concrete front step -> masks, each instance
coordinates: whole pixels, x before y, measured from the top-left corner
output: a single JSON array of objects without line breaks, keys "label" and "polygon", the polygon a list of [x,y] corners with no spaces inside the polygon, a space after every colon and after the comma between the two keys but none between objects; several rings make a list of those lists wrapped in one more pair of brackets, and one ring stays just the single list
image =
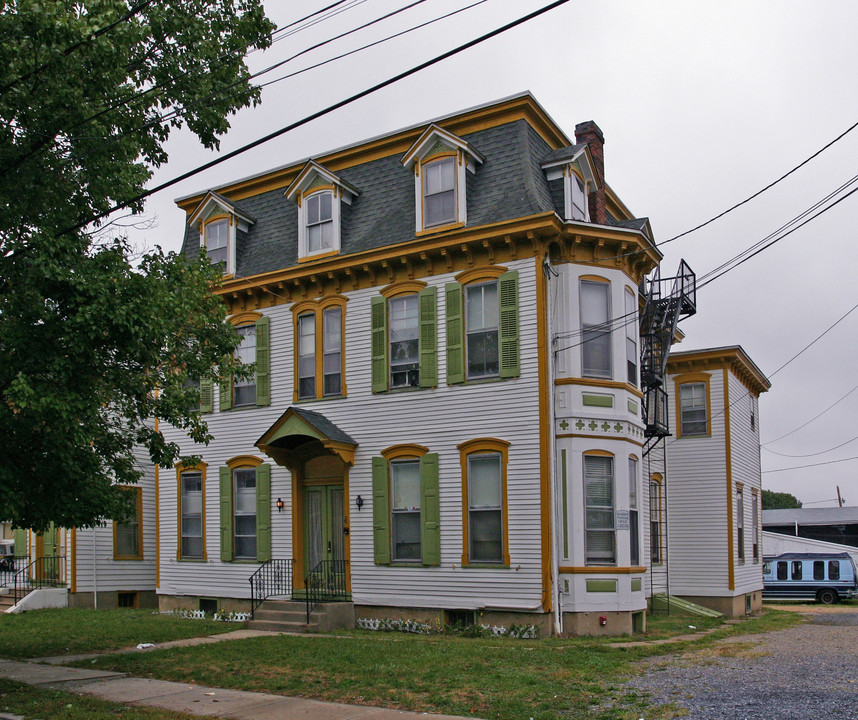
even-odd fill
[{"label": "concrete front step", "polygon": [[309,624],[306,620],[306,604],[302,601],[266,601],[255,611],[253,620],[248,623],[248,627],[252,629],[285,632],[315,633],[355,627],[354,607],[352,602],[344,602],[322,603],[312,611]]}]

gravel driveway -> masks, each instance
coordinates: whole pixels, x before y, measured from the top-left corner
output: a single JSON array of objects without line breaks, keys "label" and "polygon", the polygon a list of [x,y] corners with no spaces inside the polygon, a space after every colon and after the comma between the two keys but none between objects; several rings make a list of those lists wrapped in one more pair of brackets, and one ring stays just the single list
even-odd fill
[{"label": "gravel driveway", "polygon": [[806,616],[807,622],[793,628],[757,635],[738,636],[680,655],[654,658],[645,673],[629,683],[628,688],[650,693],[652,704],[674,703],[680,710],[678,714],[690,720],[773,720],[858,719],[858,612],[855,608],[799,606],[793,608]]}]

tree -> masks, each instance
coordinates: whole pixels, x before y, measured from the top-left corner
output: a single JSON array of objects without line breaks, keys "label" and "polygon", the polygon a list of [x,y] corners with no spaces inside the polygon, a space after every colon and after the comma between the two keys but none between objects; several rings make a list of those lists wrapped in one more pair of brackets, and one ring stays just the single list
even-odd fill
[{"label": "tree", "polygon": [[244,57],[248,48],[269,46],[273,29],[258,0],[142,0],[134,4],[117,0],[88,0],[72,3],[43,0],[19,0],[0,5],[0,397],[0,434],[5,442],[0,470],[0,516],[18,526],[42,529],[51,521],[65,527],[88,527],[104,518],[121,518],[129,509],[120,485],[140,479],[133,447],[145,448],[154,462],[169,468],[182,456],[182,448],[165,442],[157,427],[163,421],[184,429],[196,444],[208,441],[208,427],[193,406],[199,402],[198,378],[245,371],[231,359],[239,338],[225,320],[225,307],[211,292],[221,272],[201,257],[193,261],[156,249],[137,259],[126,240],[83,229],[91,219],[119,202],[142,211],[138,197],[154,168],[168,160],[164,145],[172,129],[186,125],[207,148],[218,148],[218,136],[229,128],[227,117],[238,109],[259,102],[259,90],[249,85]]},{"label": "tree", "polygon": [[761,501],[763,510],[774,509],[796,509],[802,507],[802,503],[793,495],[785,492],[776,492],[764,489],[762,492],[762,497]]}]

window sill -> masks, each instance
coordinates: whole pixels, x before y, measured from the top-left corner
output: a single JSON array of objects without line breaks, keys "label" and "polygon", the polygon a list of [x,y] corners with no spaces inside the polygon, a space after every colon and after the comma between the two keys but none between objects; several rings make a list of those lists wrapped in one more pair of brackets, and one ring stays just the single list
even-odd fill
[{"label": "window sill", "polygon": [[235,411],[243,411],[265,407],[269,407],[265,405],[248,404],[244,404],[246,405],[234,406],[224,410],[220,410],[220,412],[228,413]]},{"label": "window sill", "polygon": [[439,233],[462,228],[465,226],[465,222],[458,222],[454,221],[452,222],[426,227],[416,233],[416,237],[422,237],[428,235]]},{"label": "window sill", "polygon": [[113,560],[117,562],[140,562],[144,560],[143,556],[114,556]]},{"label": "window sill", "polygon": [[208,562],[206,558],[191,558],[179,557],[176,562],[185,563],[206,563]]},{"label": "window sill", "polygon": [[339,254],[339,249],[333,249],[331,250],[323,251],[313,254],[306,255],[298,258],[298,263],[306,263],[330,257],[335,256]]},{"label": "window sill", "polygon": [[485,562],[481,563],[474,563],[462,564],[461,567],[463,569],[509,569],[512,567],[506,564],[500,563],[494,563]]},{"label": "window sill", "polygon": [[388,388],[387,390],[377,391],[372,392],[377,395],[387,394],[391,394],[413,392],[423,390],[428,390],[434,388],[426,387],[422,387],[418,385],[416,386],[408,386],[392,388]]},{"label": "window sill", "polygon": [[321,397],[306,398],[302,398],[294,397],[294,403],[316,403],[335,400],[346,399],[348,395],[344,394],[340,394],[338,395],[329,395]]}]

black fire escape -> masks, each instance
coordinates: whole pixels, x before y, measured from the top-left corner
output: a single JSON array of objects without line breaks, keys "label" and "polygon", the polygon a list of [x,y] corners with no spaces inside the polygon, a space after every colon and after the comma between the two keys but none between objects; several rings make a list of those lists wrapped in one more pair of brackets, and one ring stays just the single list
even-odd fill
[{"label": "black fire escape", "polygon": [[664,386],[668,357],[679,320],[696,314],[696,276],[686,262],[682,259],[676,277],[661,278],[658,268],[649,280],[643,280],[645,305],[641,314],[640,332],[641,344],[641,385],[643,393],[642,414],[645,427],[646,443],[643,454],[647,455],[660,440],[670,434],[670,428],[666,393]]}]

